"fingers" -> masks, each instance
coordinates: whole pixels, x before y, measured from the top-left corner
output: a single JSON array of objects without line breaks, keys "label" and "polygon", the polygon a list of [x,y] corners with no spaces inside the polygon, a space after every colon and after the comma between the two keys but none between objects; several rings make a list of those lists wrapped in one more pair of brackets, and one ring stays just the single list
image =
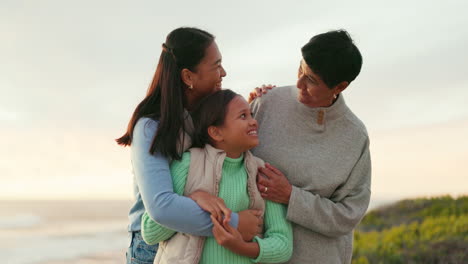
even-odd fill
[{"label": "fingers", "polygon": [[263,93],[267,93],[267,90],[271,90],[273,88],[277,86],[275,85],[270,84],[266,85],[262,85],[263,91]]},{"label": "fingers", "polygon": [[260,216],[258,218],[257,231],[257,235],[259,234],[263,234],[263,228],[264,220],[262,214],[261,216],[261,212],[260,211]]},{"label": "fingers", "polygon": [[221,223],[216,220],[212,215],[211,218],[213,222],[214,227],[213,228],[213,234],[218,244],[225,247],[229,244],[236,238],[236,234],[237,234],[239,239],[242,239],[241,235],[232,227],[226,222]]},{"label": "fingers", "polygon": [[[264,176],[259,175],[261,176],[257,177],[257,183],[262,185],[265,186],[269,186],[271,185],[270,181],[271,180]],[[262,189],[261,191],[263,191]]]},{"label": "fingers", "polygon": [[260,192],[262,192],[260,193],[264,192],[266,187],[264,186],[266,185],[258,184],[257,183],[257,187],[259,191]]},{"label": "fingers", "polygon": [[230,221],[231,217],[231,213],[232,213],[230,209],[226,207],[226,206],[223,200],[221,199],[220,198],[219,204],[219,208],[222,214],[223,216],[224,214],[224,220],[228,220],[228,222]]},{"label": "fingers", "polygon": [[278,175],[283,175],[281,171],[280,171],[275,167],[268,163],[265,163],[266,167],[267,168],[269,169]]},{"label": "fingers", "polygon": [[250,103],[256,98],[256,94],[253,92],[252,92],[249,94],[248,103]]},{"label": "fingers", "polygon": [[262,211],[261,210],[257,210],[251,209],[249,210],[254,216],[259,217],[263,216],[262,215]]},{"label": "fingers", "polygon": [[191,194],[188,196],[192,199],[204,210],[208,212],[214,216],[214,217],[220,221],[221,221],[223,216],[223,212],[227,212],[230,217],[230,214],[226,211],[224,201],[220,198],[210,194],[203,191],[196,191]]},{"label": "fingers", "polygon": [[232,234],[233,234],[238,230],[235,230],[231,225],[230,226],[228,222],[223,221],[223,226],[226,231]]},{"label": "fingers", "polygon": [[213,223],[214,227],[221,228],[222,228],[222,227],[215,217],[212,215],[210,215],[210,217]]},{"label": "fingers", "polygon": [[229,221],[226,217],[223,219],[223,223],[222,221],[223,226],[229,225],[230,219]]},{"label": "fingers", "polygon": [[256,87],[254,91],[255,91],[256,96],[261,97],[263,93],[264,93],[262,88],[260,87]]},{"label": "fingers", "polygon": [[211,205],[208,209],[207,211],[218,221],[220,221],[222,219],[222,215],[220,209],[215,205]]},{"label": "fingers", "polygon": [[229,208],[225,207],[225,210],[223,210],[223,216],[224,214],[223,220],[228,222],[228,224],[231,220],[231,216],[232,212]]},{"label": "fingers", "polygon": [[[261,215],[260,215],[258,219],[258,224],[259,226],[263,226],[264,222],[264,219],[262,215]],[[260,213],[261,214],[261,211]]]},{"label": "fingers", "polygon": [[221,244],[222,240],[222,239],[225,234],[226,233],[224,229],[215,218],[211,215],[210,217],[214,225],[212,230],[213,234],[214,237],[218,244]]},{"label": "fingers", "polygon": [[228,208],[226,206],[223,199],[219,198],[217,198],[213,200],[213,202],[207,205],[205,210],[209,212],[218,222],[222,222],[223,218],[227,218],[230,222],[231,216],[231,210]]},{"label": "fingers", "polygon": [[259,225],[258,226],[257,234],[263,234],[263,223]]},{"label": "fingers", "polygon": [[[261,167],[257,170],[261,173],[267,177],[270,178],[270,179],[275,177],[276,175],[276,173],[274,171],[267,167]],[[261,178],[260,176],[259,178]]]},{"label": "fingers", "polygon": [[216,229],[216,231],[219,235],[223,235],[223,234],[227,233],[224,227],[220,223],[217,219],[212,216],[210,216],[210,217],[212,221],[214,226],[213,229],[213,233]]},{"label": "fingers", "polygon": [[231,214],[231,210],[228,208],[226,206],[223,199],[219,198],[216,200],[218,208],[217,209],[219,210],[220,214],[219,213],[220,218],[218,218],[218,221],[221,222],[223,221],[223,215],[225,220],[226,218],[230,220]]},{"label": "fingers", "polygon": [[262,86],[254,88],[254,91],[249,94],[248,103],[252,102],[255,98],[260,97],[263,95],[261,94],[265,94],[270,90],[275,87],[277,86],[275,85],[269,84],[267,85],[263,84]]}]

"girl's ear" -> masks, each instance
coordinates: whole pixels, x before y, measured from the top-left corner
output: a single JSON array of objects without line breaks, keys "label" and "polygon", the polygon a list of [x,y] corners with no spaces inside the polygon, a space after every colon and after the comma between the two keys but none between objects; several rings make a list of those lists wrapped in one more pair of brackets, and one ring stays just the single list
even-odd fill
[{"label": "girl's ear", "polygon": [[208,129],[208,134],[212,139],[213,141],[218,142],[222,142],[224,139],[222,133],[222,132],[218,127],[214,126],[209,126]]}]

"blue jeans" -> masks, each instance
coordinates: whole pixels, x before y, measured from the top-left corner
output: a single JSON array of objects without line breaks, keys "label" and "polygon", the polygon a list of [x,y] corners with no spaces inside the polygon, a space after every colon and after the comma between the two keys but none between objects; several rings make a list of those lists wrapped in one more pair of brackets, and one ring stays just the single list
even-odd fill
[{"label": "blue jeans", "polygon": [[141,235],[141,231],[135,232],[129,232],[129,236],[131,236],[131,241],[130,245],[127,250],[126,254],[126,258],[127,264],[153,264],[154,259],[158,248],[158,244],[152,246],[145,243]]}]

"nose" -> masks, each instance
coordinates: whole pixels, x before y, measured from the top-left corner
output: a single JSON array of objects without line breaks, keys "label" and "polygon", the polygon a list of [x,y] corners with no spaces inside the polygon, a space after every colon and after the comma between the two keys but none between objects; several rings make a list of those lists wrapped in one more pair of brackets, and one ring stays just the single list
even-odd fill
[{"label": "nose", "polygon": [[302,77],[299,77],[297,81],[297,85],[296,83],[297,88],[302,90],[304,88],[304,84],[303,79]]},{"label": "nose", "polygon": [[221,77],[225,77],[227,74],[223,66],[221,66]]},{"label": "nose", "polygon": [[252,117],[251,117],[249,121],[249,125],[251,126],[258,127],[258,123],[256,119]]}]

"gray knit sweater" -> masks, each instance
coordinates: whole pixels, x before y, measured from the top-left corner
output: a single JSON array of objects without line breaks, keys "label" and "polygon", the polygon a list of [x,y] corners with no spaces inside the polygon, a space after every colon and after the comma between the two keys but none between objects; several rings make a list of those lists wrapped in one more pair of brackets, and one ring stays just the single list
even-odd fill
[{"label": "gray knit sweater", "polygon": [[275,166],[286,175],[293,187],[286,217],[293,223],[294,235],[294,244],[293,255],[289,263],[316,263],[325,264],[350,263],[352,254],[353,230],[365,214],[370,200],[371,166],[368,135],[365,127],[346,105],[342,94],[333,105],[327,108],[310,108],[297,101],[297,89],[294,85],[274,89],[254,101],[251,105],[254,116],[258,121],[260,145],[251,152]]}]

